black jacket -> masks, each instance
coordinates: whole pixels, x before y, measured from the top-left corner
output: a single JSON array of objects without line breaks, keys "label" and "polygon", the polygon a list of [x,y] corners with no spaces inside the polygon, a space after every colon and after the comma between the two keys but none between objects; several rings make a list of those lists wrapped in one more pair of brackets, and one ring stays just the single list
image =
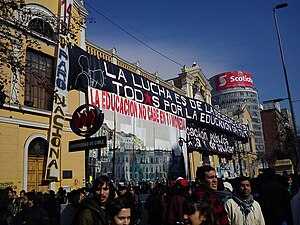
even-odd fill
[{"label": "black jacket", "polygon": [[285,221],[289,225],[293,225],[290,203],[290,199],[288,191],[280,184],[274,180],[269,180],[261,184],[258,188],[258,196],[257,200],[261,207],[264,217],[266,225],[281,225]]},{"label": "black jacket", "polygon": [[34,206],[27,209],[25,209],[21,211],[15,216],[13,225],[19,225],[23,224],[28,225],[49,225],[49,219],[47,211],[40,207]]},{"label": "black jacket", "polygon": [[160,225],[164,224],[165,216],[165,211],[166,211],[164,203],[163,196],[156,192],[152,192],[147,198],[144,206],[147,211],[148,209],[148,224],[153,225]]},{"label": "black jacket", "polygon": [[13,216],[9,210],[5,207],[1,208],[0,209],[0,225],[12,225],[12,222]]}]

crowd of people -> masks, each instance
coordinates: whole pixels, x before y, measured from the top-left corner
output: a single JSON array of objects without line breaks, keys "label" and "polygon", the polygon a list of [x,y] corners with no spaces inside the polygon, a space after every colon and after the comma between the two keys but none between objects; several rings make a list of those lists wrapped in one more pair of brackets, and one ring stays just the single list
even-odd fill
[{"label": "crowd of people", "polygon": [[92,187],[88,190],[83,188],[66,193],[63,188],[59,188],[58,192],[51,191],[44,193],[22,190],[19,195],[11,188],[0,189],[0,225],[19,225],[23,224],[30,225],[136,225],[141,224],[143,212],[146,210],[148,220],[143,224],[154,225],[173,225],[177,224],[208,225],[300,225],[300,204],[299,177],[286,174],[276,175],[274,170],[270,168],[266,169],[256,179],[243,176],[225,181],[217,176],[215,169],[210,166],[202,166],[197,169],[195,182],[189,182],[180,176],[173,183],[165,184],[157,183],[150,192],[143,205],[140,199],[138,187],[121,185],[117,188],[107,176],[100,176],[93,181]]},{"label": "crowd of people", "polygon": [[[219,225],[223,224],[240,225],[300,225],[300,202],[299,177],[287,174],[277,175],[274,169],[269,168],[264,170],[258,177],[253,179],[244,176],[238,177],[232,180],[224,180],[217,177],[216,172],[212,166],[203,166],[198,168],[196,175],[196,182],[192,185],[182,178],[176,180],[176,188],[174,193],[166,193],[164,189],[154,190],[152,194],[146,199],[145,207],[149,212],[149,217],[148,224],[153,225],[191,224],[194,225]],[[165,206],[165,209],[161,206]]]}]

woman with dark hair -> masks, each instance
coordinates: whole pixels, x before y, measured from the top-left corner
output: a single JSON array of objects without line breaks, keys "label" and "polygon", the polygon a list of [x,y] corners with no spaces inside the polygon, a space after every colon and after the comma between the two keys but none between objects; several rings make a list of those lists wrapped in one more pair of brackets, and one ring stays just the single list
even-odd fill
[{"label": "woman with dark hair", "polygon": [[87,198],[84,202],[82,207],[74,218],[72,224],[79,225],[104,225],[108,224],[108,223],[105,211],[106,203],[111,199],[115,198],[115,193],[114,186],[110,179],[106,176],[100,176],[94,180],[93,184],[90,190],[91,194],[91,197]]},{"label": "woman with dark hair", "polygon": [[129,225],[130,223],[130,219],[131,211],[130,204],[123,198],[117,198],[108,202],[105,209],[109,223],[109,225]]},{"label": "woman with dark hair", "polygon": [[295,181],[294,183],[294,176],[293,176],[290,174],[285,174],[287,175],[282,175],[282,181],[283,185],[289,193],[290,194],[290,198],[291,198],[296,194],[299,189],[299,188],[296,183]]},{"label": "woman with dark hair", "polygon": [[7,191],[3,189],[0,189],[0,225],[11,225],[12,223],[13,215],[9,209],[8,210],[9,203],[10,205],[8,198]]},{"label": "woman with dark hair", "polygon": [[206,197],[197,195],[193,195],[190,199],[186,200],[183,205],[183,210],[184,214],[185,224],[196,225],[216,225],[216,218],[214,212],[213,207],[210,201]]}]

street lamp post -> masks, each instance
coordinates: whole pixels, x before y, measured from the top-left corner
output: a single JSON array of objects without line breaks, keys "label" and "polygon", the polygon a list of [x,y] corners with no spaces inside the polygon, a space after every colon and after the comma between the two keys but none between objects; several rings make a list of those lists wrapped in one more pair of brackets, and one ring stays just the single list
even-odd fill
[{"label": "street lamp post", "polygon": [[284,75],[286,86],[288,97],[289,104],[291,112],[293,125],[294,130],[295,146],[296,155],[297,165],[297,171],[300,172],[300,168],[299,159],[300,159],[298,145],[297,135],[297,131],[296,127],[295,118],[291,96],[290,92],[289,85],[286,68],[285,63],[282,46],[282,43],[280,35],[279,28],[276,15],[276,10],[279,9],[287,7],[289,5],[286,3],[276,5],[273,9],[273,14],[276,28],[279,45],[281,58]]}]

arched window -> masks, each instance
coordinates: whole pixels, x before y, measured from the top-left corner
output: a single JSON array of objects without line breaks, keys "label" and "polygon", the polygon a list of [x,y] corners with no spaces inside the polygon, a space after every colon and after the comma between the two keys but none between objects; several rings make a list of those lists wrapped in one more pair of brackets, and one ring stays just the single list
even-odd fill
[{"label": "arched window", "polygon": [[31,49],[27,49],[26,54],[26,69],[25,90],[25,94],[24,105],[31,107],[47,110],[51,110],[53,105],[53,95],[52,91],[54,88],[54,72],[55,74],[54,65],[54,58],[40,52]]},{"label": "arched window", "polygon": [[49,39],[54,40],[56,39],[56,35],[54,33],[53,29],[49,23],[44,20],[40,18],[37,18],[33,19],[29,22],[28,27],[32,30],[37,32],[45,36],[46,37],[51,38]]},{"label": "arched window", "polygon": [[48,148],[48,143],[45,139],[38,137],[31,141],[31,143],[29,145],[28,151],[28,155],[34,156],[38,156],[42,155],[47,156]]}]

